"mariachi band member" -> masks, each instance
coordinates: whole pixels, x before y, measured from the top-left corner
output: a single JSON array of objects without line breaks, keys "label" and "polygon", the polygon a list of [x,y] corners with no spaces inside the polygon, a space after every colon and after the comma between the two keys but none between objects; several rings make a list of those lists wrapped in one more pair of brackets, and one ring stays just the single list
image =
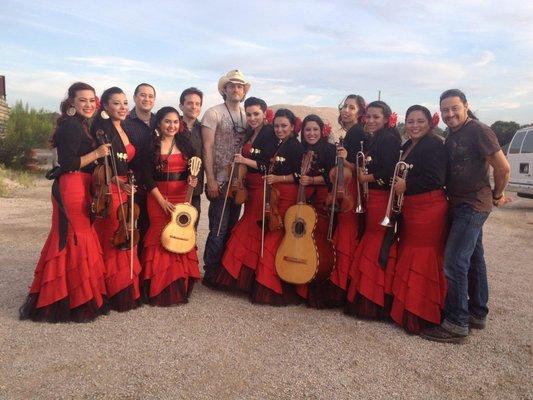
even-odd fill
[{"label": "mariachi band member", "polygon": [[388,318],[396,257],[396,245],[393,240],[393,233],[392,228],[386,228],[380,224],[386,213],[390,189],[390,184],[399,156],[401,141],[399,133],[396,128],[396,115],[392,113],[390,107],[382,101],[373,101],[367,107],[365,117],[366,121],[365,128],[370,136],[365,151],[367,158],[367,174],[361,167],[358,172],[359,183],[367,182],[369,189],[366,211],[365,231],[355,252],[349,274],[349,283],[345,308],[345,313],[363,318],[375,319]]},{"label": "mariachi band member", "polygon": [[[362,215],[355,214],[355,207],[348,211],[337,213],[336,226],[333,241],[335,245],[336,253],[335,267],[332,272],[330,280],[326,282],[323,307],[340,307],[345,304],[346,292],[348,285],[348,274],[364,225]],[[337,155],[344,159],[344,166],[350,170],[352,175],[345,190],[357,197],[358,186],[357,181],[356,154],[361,150],[361,143],[366,143],[367,135],[364,131],[363,121],[366,105],[365,101],[361,95],[349,94],[339,106],[339,113],[338,122],[346,133],[341,146],[337,149]]]},{"label": "mariachi band member", "polygon": [[[317,214],[317,221],[314,233],[316,239],[319,235],[321,240],[326,241],[329,219],[326,210],[326,201],[331,185],[329,174],[330,170],[334,167],[336,159],[336,146],[326,141],[331,128],[325,125],[323,121],[318,115],[310,114],[303,119],[301,132],[302,142],[305,151],[312,151],[314,154],[309,173],[300,177],[300,183],[305,187],[306,199],[313,207]],[[323,307],[324,298],[326,287],[324,282],[310,282],[309,284],[298,286],[297,291],[299,295],[306,299],[308,304],[313,307],[319,308]]]},{"label": "mariachi band member", "polygon": [[184,134],[185,125],[181,123],[178,111],[172,107],[163,107],[156,114],[152,150],[143,162],[143,181],[149,193],[147,201],[148,214],[150,223],[145,239],[142,257],[142,289],[143,301],[149,304],[159,306],[168,306],[187,302],[196,280],[200,279],[200,275],[196,248],[184,254],[176,254],[165,249],[161,243],[161,233],[169,221],[169,215],[175,208],[175,204],[185,202],[188,186],[196,187],[199,178],[190,176],[188,168],[188,161],[195,153],[191,142]]},{"label": "mariachi band member", "polygon": [[[127,311],[138,306],[140,297],[139,282],[140,264],[138,259],[136,245],[132,252],[129,243],[124,243],[125,250],[112,243],[121,232],[125,234],[125,224],[129,221],[130,217],[128,210],[129,196],[133,194],[134,188],[127,180],[129,165],[135,156],[136,150],[121,125],[128,113],[128,102],[123,90],[115,86],[103,91],[100,107],[91,126],[91,133],[96,141],[107,140],[111,143],[109,161],[112,175],[110,187],[111,193],[111,203],[106,216],[95,220],[95,226],[103,251],[106,268],[106,286],[111,308],[117,311]],[[105,133],[105,139],[101,136]]]},{"label": "mariachi band member", "polygon": [[240,164],[244,164],[247,169],[245,184],[247,191],[247,197],[245,202],[243,215],[232,230],[222,260],[222,266],[215,280],[216,284],[229,289],[243,291],[249,293],[255,280],[255,270],[260,257],[261,249],[261,225],[257,223],[262,219],[263,199],[263,177],[267,172],[271,158],[275,152],[279,141],[274,134],[273,126],[268,123],[266,116],[267,105],[262,99],[251,97],[245,100],[244,105],[247,122],[247,128],[245,136],[245,142],[241,153],[235,155],[234,162]]},{"label": "mariachi band member", "polygon": [[57,121],[57,126],[51,140],[52,146],[56,148],[60,165],[52,187],[52,200],[53,208],[51,229],[38,262],[28,298],[20,310],[20,319],[44,320],[49,322],[70,321],[81,322],[91,320],[108,310],[105,303],[106,291],[104,279],[105,267],[97,235],[90,221],[89,212],[91,201],[91,175],[97,159],[109,154],[109,144],[103,144],[97,147],[89,132],[88,120],[95,114],[97,100],[94,88],[85,83],[77,82],[70,86],[67,97],[60,105],[61,114]]},{"label": "mariachi band member", "polygon": [[408,332],[417,334],[429,324],[440,325],[446,292],[446,281],[443,270],[444,249],[447,231],[447,222],[448,204],[443,190],[447,165],[447,154],[442,140],[431,132],[438,124],[438,113],[432,118],[429,109],[420,105],[413,105],[407,110],[405,120],[405,131],[409,139],[402,147],[402,160],[412,166],[406,179],[398,178],[394,186],[396,193],[404,195],[398,252],[393,288],[394,297],[391,312],[391,318]]},{"label": "mariachi band member", "polygon": [[[299,121],[289,109],[278,109],[275,114],[273,123],[275,135],[280,143],[271,161],[266,179],[268,185],[272,186],[272,193],[271,200],[277,197],[277,204],[270,204],[271,210],[277,211],[277,215],[271,214],[269,218],[283,218],[286,210],[296,202],[297,197],[299,176],[304,149],[302,145],[296,136],[300,129]],[[251,295],[251,302],[279,306],[302,301],[295,291],[295,287],[286,283],[282,283],[276,272],[275,263],[276,253],[284,234],[284,229],[280,228],[266,233],[265,237],[263,257],[259,261],[256,271],[255,280]]]}]

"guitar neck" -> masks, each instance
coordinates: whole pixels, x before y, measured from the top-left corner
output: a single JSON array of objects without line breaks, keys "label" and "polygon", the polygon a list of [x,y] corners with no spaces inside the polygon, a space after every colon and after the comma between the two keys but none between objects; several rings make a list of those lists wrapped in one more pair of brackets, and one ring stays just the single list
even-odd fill
[{"label": "guitar neck", "polygon": [[[194,191],[195,188],[193,187],[189,184],[187,189],[186,200],[189,204],[192,204],[192,199]],[[193,176],[191,175],[192,178],[194,178],[197,176]]]}]

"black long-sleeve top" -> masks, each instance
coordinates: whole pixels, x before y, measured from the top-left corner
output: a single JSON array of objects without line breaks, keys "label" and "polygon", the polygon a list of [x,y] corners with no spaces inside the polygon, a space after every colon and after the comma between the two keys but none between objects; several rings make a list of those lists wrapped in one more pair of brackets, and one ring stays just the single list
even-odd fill
[{"label": "black long-sleeve top", "polygon": [[293,175],[295,182],[299,182],[299,177],[303,155],[305,151],[303,146],[295,136],[291,136],[279,145],[276,152],[273,157],[271,162],[273,167],[272,174],[277,175]]},{"label": "black long-sleeve top", "polygon": [[[101,139],[98,135],[98,130],[100,129],[104,130],[111,145],[111,156],[113,156],[115,160],[117,171],[116,170],[118,176],[126,176],[131,167],[133,160],[128,159],[125,146],[120,136],[112,124],[111,120],[107,120],[103,123],[101,128],[92,127],[91,132],[97,144],[100,144]],[[109,162],[111,168],[113,168],[113,164],[110,158]],[[102,163],[104,159],[99,159],[98,162]],[[140,176],[135,176],[138,181]],[[115,173],[112,169],[113,175]],[[136,149],[136,155],[138,156]],[[135,147],[133,143],[131,144]]]},{"label": "black long-sleeve top", "polygon": [[308,176],[323,176],[326,185],[330,186],[329,171],[335,166],[336,160],[336,146],[328,142],[324,139],[321,139],[313,145],[305,146],[306,150],[311,150],[315,154]]},{"label": "black long-sleeve top", "polygon": [[81,170],[83,172],[92,173],[96,164],[91,163],[80,169],[81,157],[91,152],[96,148],[95,144],[89,135],[85,133],[83,124],[78,117],[74,116],[65,119],[58,127],[55,137],[55,143],[57,148],[58,160],[62,173]]},{"label": "black long-sleeve top", "polygon": [[343,146],[347,151],[347,155],[346,160],[354,165],[356,162],[356,155],[361,149],[361,142],[363,142],[363,146],[366,147],[369,138],[367,133],[364,132],[363,125],[359,123],[350,128],[347,132],[344,138]]},{"label": "black long-sleeve top", "polygon": [[251,153],[249,158],[256,161],[258,168],[256,169],[248,166],[248,172],[265,174],[268,170],[270,163],[272,157],[276,151],[279,141],[274,133],[273,127],[270,125],[264,125],[252,143]]},{"label": "black long-sleeve top", "polygon": [[390,183],[394,172],[395,166],[399,159],[399,154],[401,147],[401,139],[391,131],[387,129],[382,129],[374,134],[369,138],[367,148],[365,152],[366,157],[371,159],[367,163],[368,173],[374,176],[375,182],[369,182],[369,189],[390,190]]},{"label": "black long-sleeve top", "polygon": [[[447,163],[447,153],[443,141],[438,137],[429,133],[423,137],[409,152],[404,161],[412,166],[408,173],[406,184],[406,195],[419,194],[435,190],[443,187],[445,182]],[[402,146],[402,150],[406,151],[411,145],[413,141],[409,140]]]}]

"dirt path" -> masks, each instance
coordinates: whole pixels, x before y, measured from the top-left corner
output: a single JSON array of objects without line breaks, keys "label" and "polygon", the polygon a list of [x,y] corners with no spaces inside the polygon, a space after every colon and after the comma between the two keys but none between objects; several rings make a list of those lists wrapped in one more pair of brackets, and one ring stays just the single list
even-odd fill
[{"label": "dirt path", "polygon": [[[435,344],[406,334],[390,324],[362,321],[344,316],[340,310],[311,310],[303,306],[280,308],[252,305],[244,298],[211,291],[200,285],[196,286],[189,304],[166,309],[147,307],[122,314],[114,312],[89,324],[41,324],[18,321],[17,311],[25,297],[39,253],[48,233],[51,210],[48,182],[39,180],[36,187],[15,192],[12,198],[0,198],[0,266],[2,273],[0,288],[0,399],[56,398],[197,399],[259,399],[282,398],[331,399],[482,399],[533,399],[531,382],[533,298],[533,200],[518,199],[509,208],[495,211],[486,225],[484,236],[491,292],[489,322],[486,330],[473,332],[467,344],[460,346]],[[205,239],[207,204],[204,203],[201,225],[200,252]]]}]

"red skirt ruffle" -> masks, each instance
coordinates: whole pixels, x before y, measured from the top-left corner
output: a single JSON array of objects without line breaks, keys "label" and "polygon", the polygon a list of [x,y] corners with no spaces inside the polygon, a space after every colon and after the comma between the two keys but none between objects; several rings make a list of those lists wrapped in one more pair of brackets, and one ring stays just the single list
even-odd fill
[{"label": "red skirt ruffle", "polygon": [[67,321],[85,321],[93,319],[100,314],[108,311],[105,303],[106,289],[104,279],[105,268],[98,238],[90,222],[88,211],[91,198],[90,194],[91,174],[76,172],[62,175],[59,179],[59,189],[68,221],[66,246],[59,251],[59,211],[57,202],[52,195],[53,208],[51,229],[37,265],[27,301],[20,309],[21,319],[44,320],[52,322]]},{"label": "red skirt ruffle", "polygon": [[258,222],[262,221],[263,195],[263,179],[261,174],[257,173],[248,173],[246,177],[246,186],[248,191],[248,195],[245,205],[243,214],[241,218],[234,227],[228,240],[222,260],[222,266],[215,280],[216,284],[229,289],[250,292],[252,288],[254,279],[254,272],[259,261],[261,250],[261,228]]},{"label": "red skirt ruffle", "polygon": [[397,254],[397,246],[396,241],[391,245],[387,265],[384,270],[379,263],[379,255],[384,237],[387,229],[379,224],[385,215],[389,195],[389,191],[375,190],[370,189],[369,194],[369,199],[367,203],[366,221],[365,232],[354,254],[348,277],[350,281],[347,292],[347,303],[344,310],[348,314],[354,314],[362,318],[370,318],[374,319],[387,318],[392,292],[392,286],[395,270]]},{"label": "red skirt ruffle", "polygon": [[[278,276],[275,267],[275,261],[276,253],[284,234],[284,229],[277,231],[267,232],[265,236],[264,251],[263,257],[259,261],[256,270],[255,284],[252,289],[251,298],[252,302],[279,306],[284,305],[301,302],[300,297],[296,294],[294,286],[283,283]],[[292,183],[277,183],[273,185],[280,193],[278,207],[279,213],[283,217],[287,209],[296,202],[298,188],[296,184]]]},{"label": "red skirt ruffle", "polygon": [[[169,221],[169,217],[160,206],[151,192],[146,200],[150,223],[145,239],[142,261],[142,282],[143,300],[151,305],[168,306],[187,302],[195,281],[199,279],[200,275],[197,254],[195,249],[185,254],[178,254],[167,251],[161,244],[161,232]],[[186,181],[172,181],[168,182],[158,182],[157,186],[164,197],[174,204],[184,202],[188,185]]]},{"label": "red skirt ruffle", "polygon": [[[131,277],[130,266],[130,258],[132,254],[131,250],[121,250],[113,245],[111,241],[119,225],[119,221],[117,217],[117,213],[120,204],[118,191],[116,184],[111,184],[112,200],[108,215],[106,218],[96,220],[94,225],[102,247],[106,269],[105,282],[111,308],[117,311],[126,311],[135,308],[139,305],[140,292],[139,287],[139,276],[141,269],[137,254],[137,245],[133,250],[133,278]],[[125,192],[121,190],[120,192],[122,203],[127,202],[127,196]]]},{"label": "red skirt ruffle", "polygon": [[403,217],[400,234],[398,257],[393,285],[394,300],[392,305],[391,316],[394,321],[410,332],[416,334],[426,327],[427,323],[440,324],[442,311],[446,293],[446,280],[443,270],[443,263],[444,249],[447,231],[447,219],[448,203],[441,189],[430,192],[416,195],[406,196],[404,202],[402,210]]}]

